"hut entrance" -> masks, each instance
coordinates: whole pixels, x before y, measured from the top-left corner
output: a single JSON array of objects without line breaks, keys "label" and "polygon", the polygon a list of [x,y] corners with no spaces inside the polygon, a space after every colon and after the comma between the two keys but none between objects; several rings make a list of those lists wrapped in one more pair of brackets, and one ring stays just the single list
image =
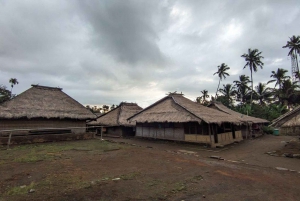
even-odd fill
[{"label": "hut entrance", "polygon": [[233,139],[236,139],[235,128],[235,127],[236,126],[232,125],[231,124],[232,130]]}]

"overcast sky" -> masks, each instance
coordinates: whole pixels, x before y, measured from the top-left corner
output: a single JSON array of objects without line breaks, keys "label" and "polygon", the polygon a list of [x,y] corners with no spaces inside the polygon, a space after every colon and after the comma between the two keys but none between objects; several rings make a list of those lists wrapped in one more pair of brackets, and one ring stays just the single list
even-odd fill
[{"label": "overcast sky", "polygon": [[244,0],[234,1],[216,0],[212,1],[192,0],[173,1],[159,0],[129,0],[75,1],[51,0],[47,1],[25,0],[0,0],[0,84],[9,86],[8,79],[17,78],[19,82],[12,92],[18,94],[29,88],[32,84],[36,84],[63,88],[63,91],[84,105],[118,104],[122,101],[135,102],[144,108],[162,97],[169,92],[183,92],[185,96],[193,100],[201,95],[200,91],[206,89],[211,94],[215,93],[218,82],[218,77],[212,74],[217,71],[218,64],[225,63],[230,67],[230,75],[222,84],[231,83],[242,74],[250,75],[249,69],[243,69],[245,62],[241,55],[247,52],[248,48],[259,49],[264,57],[264,67],[254,74],[254,84],[268,81],[272,70],[279,68],[284,68],[290,71],[290,60],[287,56],[288,50],[282,48],[292,35],[300,35],[300,0]]}]

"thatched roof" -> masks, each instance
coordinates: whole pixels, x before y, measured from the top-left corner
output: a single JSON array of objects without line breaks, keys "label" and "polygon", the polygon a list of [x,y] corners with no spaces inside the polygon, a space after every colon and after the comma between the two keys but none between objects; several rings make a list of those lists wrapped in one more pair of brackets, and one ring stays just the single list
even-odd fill
[{"label": "thatched roof", "polygon": [[92,112],[87,109],[82,105],[72,98],[63,92],[61,88],[41,86],[37,85],[32,85],[32,87],[17,96],[11,100],[7,101],[0,105],[0,119],[13,119],[26,118],[30,119],[35,118],[44,118],[75,119],[82,120],[95,119],[96,117]]},{"label": "thatched roof", "polygon": [[220,111],[231,115],[237,117],[235,118],[239,118],[242,122],[249,123],[267,123],[270,121],[263,119],[254,117],[245,115],[232,110],[228,108],[220,102],[214,101],[207,106],[209,107]]},{"label": "thatched roof", "polygon": [[192,101],[186,98],[181,94],[170,94],[151,105],[135,115],[127,119],[132,122],[146,123],[146,122],[150,123],[159,122],[174,122],[174,123],[178,122],[182,123],[183,122],[199,122],[203,121],[207,123],[215,123],[220,124],[225,122],[237,124],[243,123],[237,118],[231,115],[226,114],[222,112],[209,108]]},{"label": "thatched roof", "polygon": [[300,126],[300,105],[292,110],[288,112],[287,112],[271,122],[273,123],[269,126],[278,127],[289,127]]},{"label": "thatched roof", "polygon": [[99,117],[98,117],[96,121],[92,121],[88,123],[88,125],[92,125],[111,126],[124,126],[131,127],[135,126],[135,122],[128,122],[127,119],[128,118],[132,116],[142,110],[142,108],[135,103],[128,103],[122,102],[118,107]]}]

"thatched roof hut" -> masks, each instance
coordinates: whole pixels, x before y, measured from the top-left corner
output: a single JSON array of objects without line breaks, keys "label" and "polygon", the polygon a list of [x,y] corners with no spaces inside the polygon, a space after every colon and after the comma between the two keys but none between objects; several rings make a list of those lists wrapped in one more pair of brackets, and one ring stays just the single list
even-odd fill
[{"label": "thatched roof hut", "polygon": [[271,125],[270,126],[279,128],[280,127],[300,127],[300,106],[299,106],[294,109],[288,112],[287,112],[276,119],[272,121]]},{"label": "thatched roof hut", "polygon": [[143,109],[135,103],[127,103],[123,102],[117,107],[103,115],[99,117],[98,117],[96,121],[92,121],[87,124],[90,125],[96,125],[113,127],[115,126],[119,126],[134,127],[136,123],[132,122],[128,122],[127,119],[128,118],[141,111]]},{"label": "thatched roof hut", "polygon": [[226,113],[209,108],[192,101],[186,98],[181,94],[176,94],[172,93],[156,102],[128,119],[131,122],[147,123],[168,122],[178,123],[191,122],[199,122],[203,121],[209,124],[212,123],[218,124],[227,123],[232,123],[238,125],[242,123],[239,118],[235,116],[227,114]]},{"label": "thatched roof hut", "polygon": [[0,105],[0,119],[33,119],[37,118],[52,119],[65,119],[84,120],[95,119],[96,117],[92,112],[87,109],[82,105],[72,98],[63,92],[61,88],[35,85],[32,85],[32,87],[17,96],[11,100],[7,101]]},{"label": "thatched roof hut", "polygon": [[255,123],[253,124],[262,123],[269,123],[269,121],[264,119],[254,117],[245,115],[232,110],[227,107],[220,102],[214,101],[215,102],[211,102],[208,106],[209,107],[225,113],[233,116],[237,118],[241,121],[245,123],[251,123],[249,124]]}]

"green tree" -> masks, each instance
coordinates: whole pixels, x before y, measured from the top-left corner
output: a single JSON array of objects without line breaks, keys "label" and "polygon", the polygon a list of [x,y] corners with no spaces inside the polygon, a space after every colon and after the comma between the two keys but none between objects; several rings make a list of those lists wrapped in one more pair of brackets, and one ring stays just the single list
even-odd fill
[{"label": "green tree", "polygon": [[231,106],[233,102],[233,98],[231,97],[235,96],[236,93],[235,88],[232,84],[227,84],[222,86],[224,87],[220,89],[219,90],[219,91],[224,97],[228,102],[230,106]]},{"label": "green tree", "polygon": [[203,90],[202,92],[201,90],[202,96],[201,95],[203,103],[203,104],[207,104],[207,102],[206,98],[209,98],[208,91],[207,90]]},{"label": "green tree", "polygon": [[280,90],[276,90],[277,92],[278,97],[282,104],[287,106],[290,107],[297,102],[293,101],[298,98],[295,96],[299,96],[299,91],[296,90],[300,87],[299,86],[297,83],[297,81],[292,82],[289,78],[288,80],[284,80],[282,84],[282,89]]},{"label": "green tree", "polygon": [[290,41],[287,41],[287,44],[281,48],[289,48],[290,50],[288,54],[289,57],[290,55],[292,59],[295,58],[298,71],[297,73],[296,71],[296,76],[298,76],[299,70],[297,54],[300,55],[300,36],[296,36],[294,34],[291,38],[290,36]]},{"label": "green tree", "polygon": [[225,71],[227,71],[231,68],[229,67],[224,63],[223,63],[219,66],[218,67],[218,71],[213,74],[213,75],[217,74],[219,78],[219,82],[216,93],[215,98],[217,98],[217,94],[219,90],[220,82],[222,79],[226,79],[226,76],[231,76]]},{"label": "green tree", "polygon": [[240,75],[239,78],[239,80],[234,81],[234,82],[236,88],[237,96],[237,100],[241,102],[243,104],[245,104],[247,100],[247,98],[249,95],[249,91],[250,87],[248,85],[251,81],[250,82],[249,76],[244,75]]},{"label": "green tree", "polygon": [[271,101],[272,95],[272,93],[269,87],[267,87],[267,84],[266,84],[259,82],[257,86],[255,88],[255,93],[254,97],[257,101],[258,100],[259,105],[266,105],[266,103]]},{"label": "green tree", "polygon": [[251,75],[251,93],[250,104],[252,104],[253,92],[253,71],[256,72],[257,72],[259,66],[262,70],[264,63],[260,60],[264,58],[265,57],[261,56],[262,51],[261,53],[258,49],[251,50],[249,47],[248,52],[248,54],[246,53],[240,56],[243,57],[245,59],[246,63],[245,67],[244,65],[244,70],[247,67],[249,67]]},{"label": "green tree", "polygon": [[12,95],[12,90],[14,86],[15,85],[19,84],[18,80],[15,78],[11,78],[9,81],[9,82],[11,85],[11,93]]},{"label": "green tree", "polygon": [[288,71],[284,69],[280,68],[278,68],[276,72],[274,71],[272,71],[272,73],[270,77],[275,79],[268,81],[268,83],[267,84],[275,82],[275,86],[274,86],[275,88],[278,84],[279,88],[280,89],[281,89],[283,81],[287,79],[290,79],[290,76],[287,76],[286,74]]},{"label": "green tree", "polygon": [[12,95],[11,96],[11,91],[8,90],[6,86],[2,85],[0,85],[0,104],[6,101],[11,99]]}]

